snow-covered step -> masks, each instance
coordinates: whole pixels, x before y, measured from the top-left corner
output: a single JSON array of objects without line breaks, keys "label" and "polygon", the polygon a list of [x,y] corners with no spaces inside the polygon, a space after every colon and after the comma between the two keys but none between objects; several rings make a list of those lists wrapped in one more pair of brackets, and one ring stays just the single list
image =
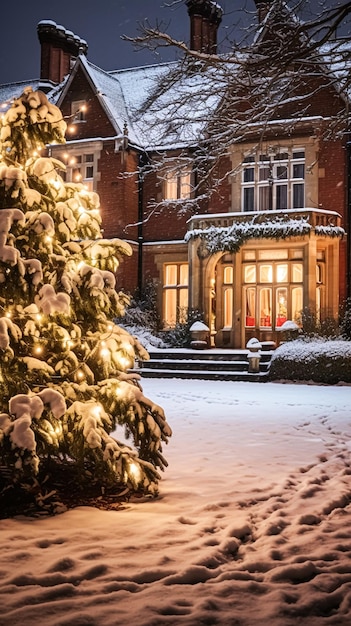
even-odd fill
[{"label": "snow-covered step", "polygon": [[162,350],[158,349],[149,351],[150,359],[140,364],[139,373],[145,378],[163,377],[168,378],[184,378],[216,380],[264,381],[268,375],[272,351],[262,351],[260,362],[260,371],[256,373],[249,372],[248,350],[211,349],[205,350],[177,349],[168,349]]}]

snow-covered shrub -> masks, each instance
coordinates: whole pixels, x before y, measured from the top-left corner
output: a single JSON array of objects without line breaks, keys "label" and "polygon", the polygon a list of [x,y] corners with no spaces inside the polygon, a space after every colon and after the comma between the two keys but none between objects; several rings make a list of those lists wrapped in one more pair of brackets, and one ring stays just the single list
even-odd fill
[{"label": "snow-covered shrub", "polygon": [[163,331],[162,336],[166,344],[170,347],[181,348],[190,346],[191,338],[191,334],[190,329],[193,323],[197,321],[201,321],[203,319],[203,315],[198,309],[183,309],[178,317],[183,321],[178,321],[173,328]]},{"label": "snow-covered shrub", "polygon": [[321,320],[319,320],[315,312],[311,308],[305,307],[301,312],[300,322],[303,335],[310,338],[316,337],[329,338],[329,339],[338,337],[340,335],[339,324],[339,320],[334,318],[332,315],[328,316]]},{"label": "snow-covered shrub", "polygon": [[312,381],[317,383],[334,384],[341,382],[351,383],[351,342],[340,340],[309,339],[307,338],[283,343],[274,351],[271,362],[269,376],[270,380]]},{"label": "snow-covered shrub", "polygon": [[341,313],[340,330],[340,334],[342,338],[347,340],[351,340],[351,298],[347,298],[342,308]]},{"label": "snow-covered shrub", "polygon": [[130,327],[139,327],[147,329],[152,333],[156,335],[160,328],[160,319],[158,314],[156,301],[157,299],[156,288],[153,282],[149,282],[140,292],[138,291],[130,298],[130,302],[125,311],[124,316],[116,321]]}]

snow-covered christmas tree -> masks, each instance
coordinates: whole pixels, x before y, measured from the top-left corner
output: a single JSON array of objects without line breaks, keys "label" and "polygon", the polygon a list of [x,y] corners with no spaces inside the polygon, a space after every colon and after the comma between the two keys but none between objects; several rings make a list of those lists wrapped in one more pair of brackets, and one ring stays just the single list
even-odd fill
[{"label": "snow-covered christmas tree", "polygon": [[98,195],[79,184],[68,183],[63,180],[64,164],[44,154],[47,144],[63,143],[66,126],[59,109],[48,101],[44,93],[27,88],[2,116],[0,130],[0,468],[0,493],[8,493],[14,486],[35,495],[36,502],[55,501],[55,479],[63,468],[72,473],[81,489],[92,483],[100,485],[102,491],[119,484],[126,492],[157,493],[159,473],[167,465],[162,453],[162,443],[172,434],[162,409],[144,396],[136,374],[128,372],[136,359],[149,357],[139,342],[113,321],[123,313],[127,300],[124,294],[116,291],[116,276],[120,255],[131,255],[130,245],[118,240],[102,239]]}]

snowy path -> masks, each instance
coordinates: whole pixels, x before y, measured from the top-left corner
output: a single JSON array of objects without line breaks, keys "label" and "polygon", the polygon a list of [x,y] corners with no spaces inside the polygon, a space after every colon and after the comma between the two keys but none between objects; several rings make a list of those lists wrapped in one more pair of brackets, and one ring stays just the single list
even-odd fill
[{"label": "snowy path", "polygon": [[327,387],[320,386],[165,380],[148,379],[143,382],[145,394],[164,407],[174,434],[164,452],[170,464],[161,482],[159,500],[131,503],[122,511],[110,512],[81,507],[54,518],[37,520],[19,519],[1,521],[0,588],[0,626],[113,626],[120,624],[134,626],[198,626],[202,624],[228,626],[324,626],[348,626],[351,622],[351,386]]}]

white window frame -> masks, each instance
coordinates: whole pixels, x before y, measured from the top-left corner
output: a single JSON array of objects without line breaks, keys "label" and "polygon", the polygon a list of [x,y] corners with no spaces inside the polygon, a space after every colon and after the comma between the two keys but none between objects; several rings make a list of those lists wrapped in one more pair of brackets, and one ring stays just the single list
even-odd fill
[{"label": "white window frame", "polygon": [[[165,327],[172,328],[178,322],[186,321],[181,317],[184,313],[184,308],[188,308],[189,273],[189,264],[186,262],[170,262],[164,264],[163,269],[163,320]],[[176,275],[176,279],[174,283],[167,282],[167,268],[172,266],[174,266]],[[171,311],[173,301],[175,310]]]},{"label": "white window frame", "polygon": [[[305,173],[306,169],[305,162],[305,147],[280,147],[278,151],[269,155],[259,154],[254,155],[250,154],[245,157],[242,164],[241,200],[242,204],[242,212],[251,211],[284,210],[304,208],[306,186]],[[279,187],[286,188],[286,202],[277,207],[277,202],[279,194]],[[294,191],[296,187],[303,185],[302,193],[303,197],[302,202],[294,202]],[[294,177],[294,165],[303,166],[303,176],[299,177]],[[278,175],[279,168],[286,168],[286,178],[280,178]],[[251,169],[253,173],[254,180],[245,180],[247,177],[246,172]],[[253,202],[247,203],[248,189],[253,196]],[[265,170],[269,170],[269,175],[265,178],[261,178],[260,173]],[[265,193],[260,190],[267,190]],[[297,204],[300,206],[293,206]]]},{"label": "white window frame", "polygon": [[80,100],[76,101],[72,101],[71,106],[71,123],[79,123],[86,122],[86,101],[84,100]]}]

